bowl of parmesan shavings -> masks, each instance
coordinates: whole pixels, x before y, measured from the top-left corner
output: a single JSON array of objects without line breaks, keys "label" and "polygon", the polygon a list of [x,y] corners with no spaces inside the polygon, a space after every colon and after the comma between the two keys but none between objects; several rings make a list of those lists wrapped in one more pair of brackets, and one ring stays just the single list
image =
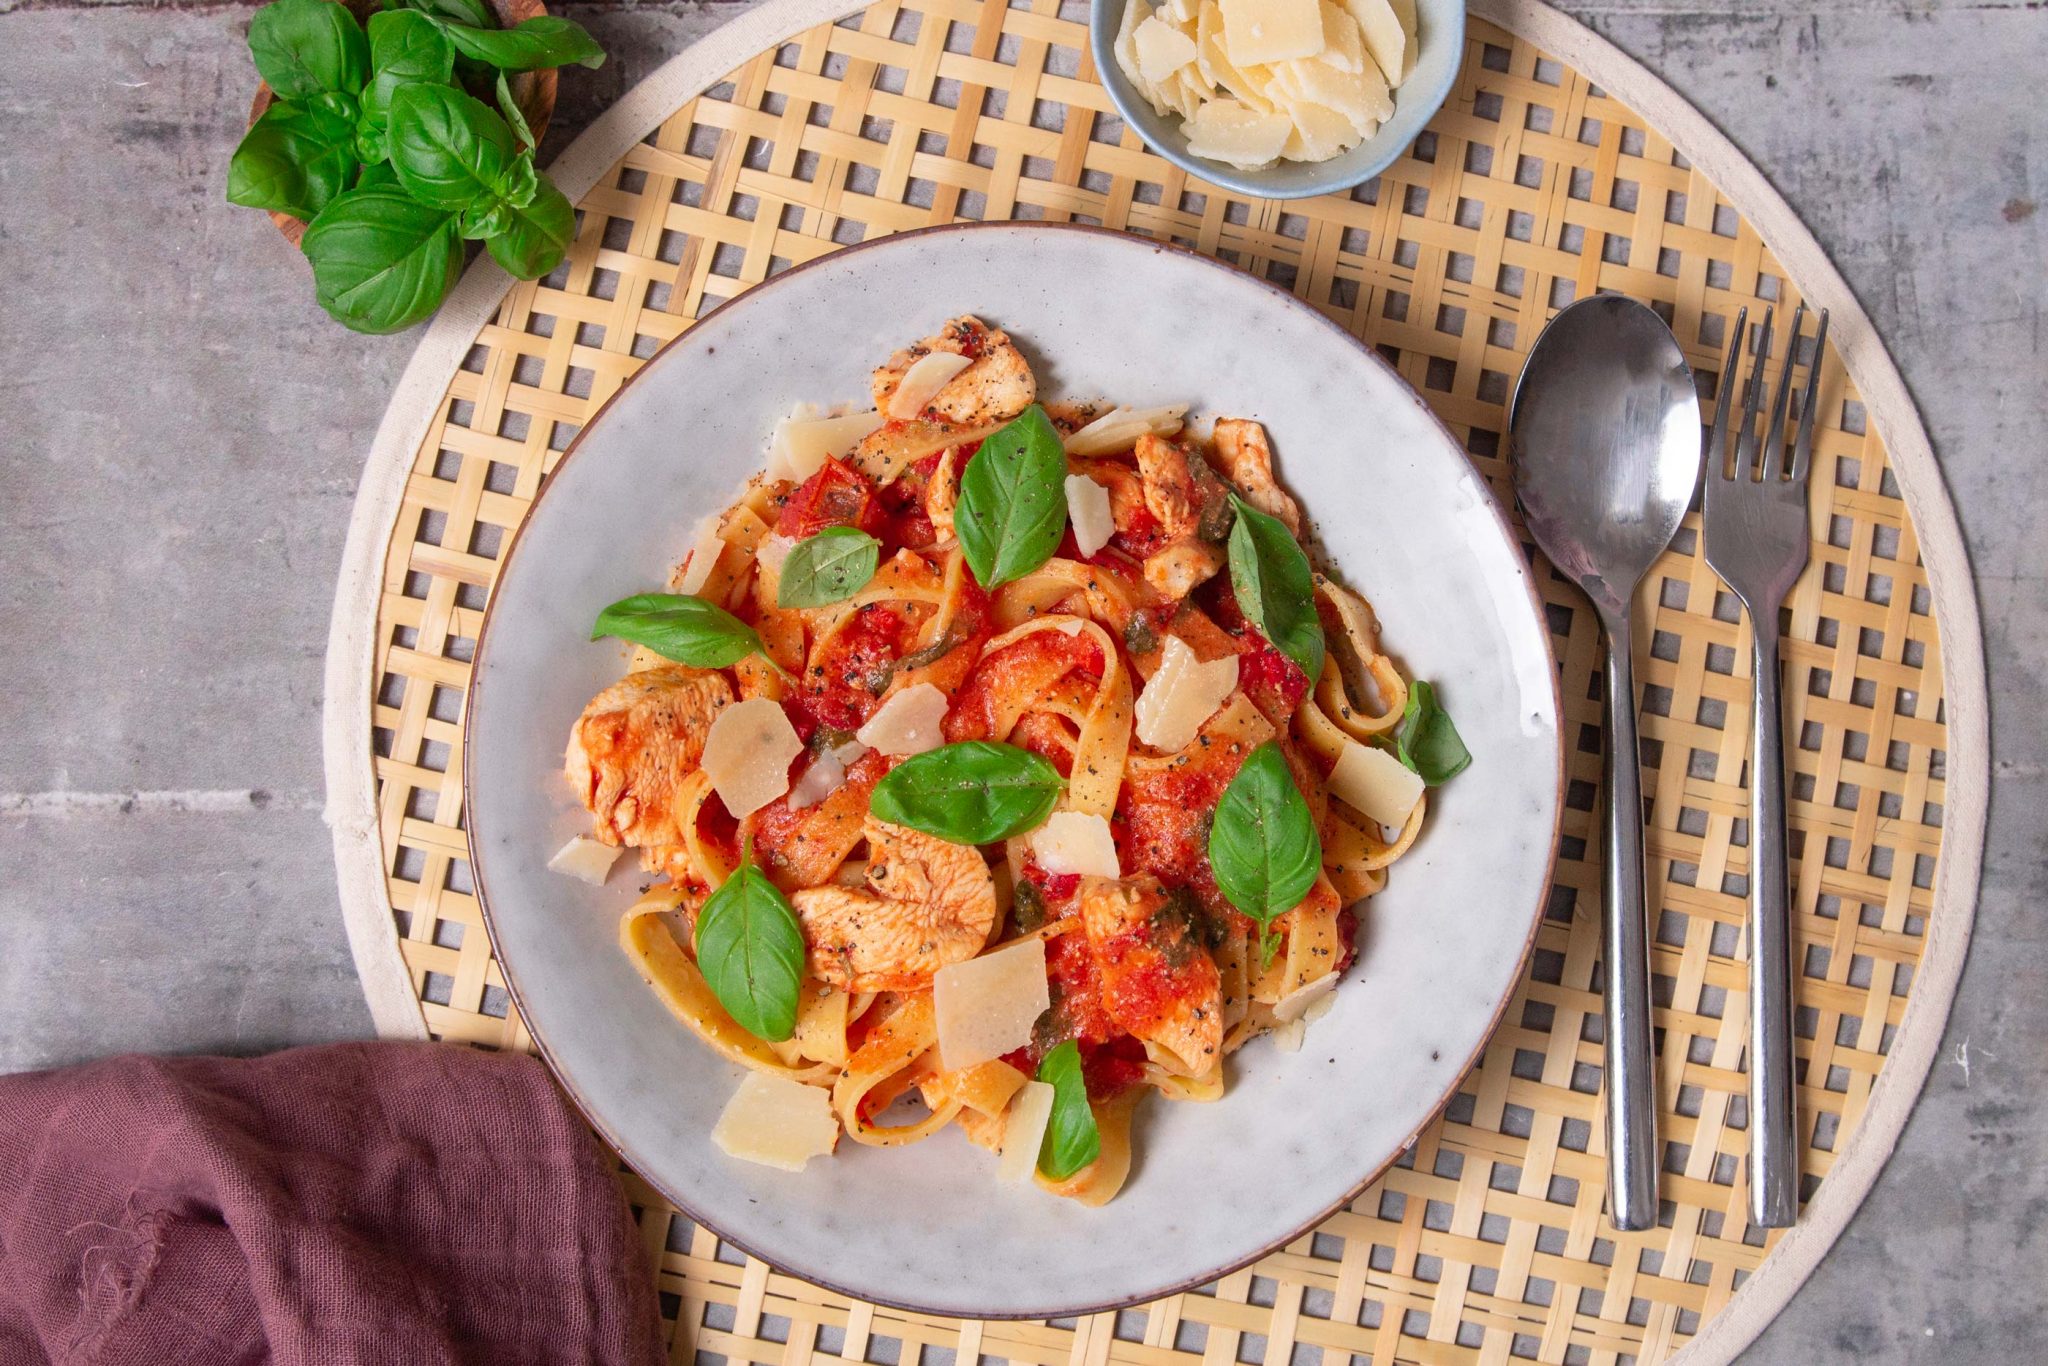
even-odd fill
[{"label": "bowl of parmesan shavings", "polygon": [[1406,151],[1449,94],[1462,57],[1465,0],[1094,0],[1090,39],[1096,69],[1122,118],[1153,150],[1193,175],[1231,191],[1263,198],[1292,199],[1348,190],[1377,175]]}]

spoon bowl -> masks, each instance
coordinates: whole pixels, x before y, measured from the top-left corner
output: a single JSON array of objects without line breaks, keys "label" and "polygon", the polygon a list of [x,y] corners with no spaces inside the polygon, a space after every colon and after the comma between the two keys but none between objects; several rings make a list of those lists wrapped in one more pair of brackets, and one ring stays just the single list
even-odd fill
[{"label": "spoon bowl", "polygon": [[1695,493],[1702,461],[1701,413],[1692,375],[1669,328],[1648,308],[1624,297],[1600,295],[1575,303],[1558,314],[1539,337],[1523,368],[1510,407],[1510,449],[1516,490],[1530,532],[1551,562],[1585,591],[1599,613],[1608,644],[1604,681],[1603,812],[1603,952],[1609,1220],[1620,1230],[1647,1230],[1658,1222],[1656,1138],[1640,783],[1631,654],[1631,604],[1640,580],[1674,535]]}]

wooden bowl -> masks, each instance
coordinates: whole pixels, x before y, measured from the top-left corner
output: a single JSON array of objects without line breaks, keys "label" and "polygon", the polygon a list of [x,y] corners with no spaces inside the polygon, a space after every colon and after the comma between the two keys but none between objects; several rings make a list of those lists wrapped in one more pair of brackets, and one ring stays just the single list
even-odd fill
[{"label": "wooden bowl", "polygon": [[[556,102],[559,70],[550,68],[509,74],[512,93],[538,144],[545,136]],[[503,27],[508,28],[548,13],[543,0],[486,0]],[[273,212],[268,215],[289,244],[298,247],[308,223],[281,212]],[[250,110],[248,121],[252,127],[274,101],[274,92],[260,80]],[[364,23],[383,7],[378,0],[335,0],[344,4]]]}]

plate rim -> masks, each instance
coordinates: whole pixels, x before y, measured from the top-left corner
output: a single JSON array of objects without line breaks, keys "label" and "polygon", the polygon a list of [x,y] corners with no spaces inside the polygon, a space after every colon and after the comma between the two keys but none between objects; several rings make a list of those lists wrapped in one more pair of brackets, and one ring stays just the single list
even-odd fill
[{"label": "plate rim", "polygon": [[902,1312],[993,1321],[1024,1321],[1084,1316],[1125,1309],[1181,1294],[1224,1278],[1313,1232],[1385,1174],[1449,1105],[1493,1038],[1527,971],[1556,874],[1565,802],[1567,766],[1558,668],[1530,565],[1501,503],[1476,470],[1471,471],[1484,493],[1483,503],[1511,552],[1529,614],[1545,653],[1548,711],[1553,720],[1553,794],[1542,876],[1535,889],[1521,949],[1479,1037],[1442,1092],[1394,1149],[1376,1162],[1338,1198],[1299,1226],[1203,1272],[1128,1294],[1085,1304],[974,1311],[922,1305],[894,1294],[848,1286],[832,1276],[769,1258],[719,1222],[707,1219],[680,1192],[653,1176],[611,1123],[593,1108],[533,1020],[512,962],[503,953],[475,823],[474,746],[467,743],[469,723],[480,699],[492,624],[504,582],[542,500],[557,485],[560,473],[628,389],[648,374],[655,362],[738,304],[821,264],[908,240],[939,236],[996,235],[1091,236],[1151,254],[1175,256],[1258,287],[1319,324],[1391,378],[1455,452],[1465,455],[1454,435],[1418,391],[1377,350],[1292,293],[1247,271],[1172,242],[1090,224],[1005,219],[929,225],[849,244],[769,276],[728,298],[656,349],[590,414],[544,479],[501,555],[477,635],[464,697],[464,739],[461,783],[464,841],[479,914],[511,999],[552,1076],[622,1161],[694,1223],[763,1264],[833,1293]]}]

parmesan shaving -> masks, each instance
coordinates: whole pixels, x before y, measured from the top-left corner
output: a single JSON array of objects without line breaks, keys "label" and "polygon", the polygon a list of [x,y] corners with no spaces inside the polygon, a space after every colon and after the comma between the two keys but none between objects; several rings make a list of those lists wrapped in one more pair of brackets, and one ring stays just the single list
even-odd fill
[{"label": "parmesan shaving", "polygon": [[845,416],[818,418],[793,415],[777,425],[772,439],[767,469],[768,478],[801,481],[809,478],[830,458],[847,456],[862,439],[884,424],[880,412],[870,411]]},{"label": "parmesan shaving", "polygon": [[694,533],[692,547],[676,586],[679,593],[693,597],[702,590],[716,564],[725,544],[719,535],[720,514],[713,513],[701,519]]},{"label": "parmesan shaving", "polygon": [[1051,814],[1045,824],[1027,837],[1032,856],[1040,867],[1050,874],[1092,876],[1114,879],[1122,875],[1115,843],[1108,821],[1100,815],[1068,811]]},{"label": "parmesan shaving", "polygon": [[817,756],[789,791],[788,805],[791,810],[805,809],[820,802],[843,786],[846,780],[846,767],[834,751],[827,751]]},{"label": "parmesan shaving", "polygon": [[1033,937],[996,951],[940,968],[933,979],[933,1006],[941,1069],[956,1072],[1002,1056],[1029,1043],[1036,1020],[1050,1007],[1044,940]]},{"label": "parmesan shaving", "polygon": [[1425,789],[1424,780],[1389,752],[1347,738],[1327,783],[1331,793],[1362,814],[1385,826],[1398,827],[1404,824]]},{"label": "parmesan shaving", "polygon": [[[1416,66],[1415,0],[1170,0],[1156,9],[1141,0],[1128,0],[1112,51],[1117,66],[1161,118],[1177,118],[1191,155],[1246,169],[1259,169],[1278,159],[1317,163],[1338,156],[1375,134],[1394,111],[1392,93]],[[1102,452],[1125,448],[1136,438],[1117,412],[1083,445]]]},{"label": "parmesan shaving", "polygon": [[1140,742],[1164,752],[1178,751],[1194,741],[1200,729],[1236,689],[1239,673],[1238,658],[1233,655],[1205,663],[1198,660],[1190,647],[1173,635],[1164,640],[1159,668],[1146,683],[1135,705],[1135,733]]},{"label": "parmesan shaving", "polygon": [[1014,1096],[1006,1113],[998,1166],[998,1178],[1005,1183],[1018,1184],[1028,1179],[1035,1170],[1056,1095],[1055,1088],[1047,1083],[1029,1080]]},{"label": "parmesan shaving", "polygon": [[804,747],[778,701],[758,696],[719,710],[707,733],[700,766],[723,803],[735,819],[743,817],[767,805],[788,790],[788,768]]},{"label": "parmesan shaving", "polygon": [[1180,431],[1187,408],[1184,403],[1143,409],[1114,407],[1065,438],[1063,445],[1069,455],[1084,457],[1111,454],[1128,449],[1145,433],[1169,437]]},{"label": "parmesan shaving", "polygon": [[757,561],[769,570],[779,574],[789,555],[797,543],[794,539],[777,534],[770,534],[759,541],[755,552]]},{"label": "parmesan shaving", "polygon": [[724,1108],[711,1135],[714,1142],[731,1157],[789,1171],[802,1171],[811,1157],[830,1154],[840,1131],[827,1091],[785,1078],[750,1070]]},{"label": "parmesan shaving", "polygon": [[892,757],[905,757],[925,752],[943,745],[942,725],[949,703],[945,693],[931,683],[924,682],[905,689],[889,697],[855,736],[861,743]]},{"label": "parmesan shaving", "polygon": [[850,767],[871,752],[868,746],[857,740],[848,740],[835,747],[831,752],[843,766]]},{"label": "parmesan shaving", "polygon": [[893,420],[909,420],[917,418],[938,394],[962,371],[972,364],[971,358],[951,352],[933,351],[921,357],[909,367],[888,399],[887,417]]},{"label": "parmesan shaving", "polygon": [[1065,491],[1070,525],[1081,558],[1086,559],[1095,555],[1108,543],[1115,530],[1109,495],[1106,488],[1084,475],[1068,475],[1065,481]]},{"label": "parmesan shaving", "polygon": [[584,836],[572,837],[546,864],[549,870],[595,886],[602,886],[622,849]]},{"label": "parmesan shaving", "polygon": [[1329,996],[1338,981],[1338,974],[1333,971],[1288,993],[1273,1004],[1272,1012],[1276,1019],[1286,1022],[1298,1020],[1319,1000]]}]

